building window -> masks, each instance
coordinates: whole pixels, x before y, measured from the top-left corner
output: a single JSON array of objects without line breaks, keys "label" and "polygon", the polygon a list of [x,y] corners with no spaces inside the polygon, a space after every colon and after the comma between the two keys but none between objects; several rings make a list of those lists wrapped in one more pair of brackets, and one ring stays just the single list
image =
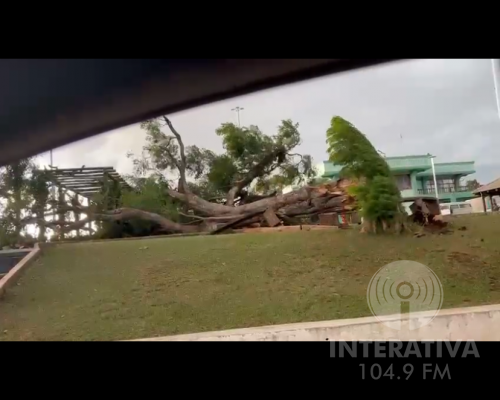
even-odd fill
[{"label": "building window", "polygon": [[397,186],[400,191],[402,190],[406,190],[411,189],[411,180],[409,175],[395,175]]},{"label": "building window", "polygon": [[[455,188],[455,184],[454,179],[450,178],[448,179],[437,179],[438,191],[440,193],[452,193],[456,191]],[[428,191],[434,191],[434,182],[433,180],[429,180],[426,184]]]}]

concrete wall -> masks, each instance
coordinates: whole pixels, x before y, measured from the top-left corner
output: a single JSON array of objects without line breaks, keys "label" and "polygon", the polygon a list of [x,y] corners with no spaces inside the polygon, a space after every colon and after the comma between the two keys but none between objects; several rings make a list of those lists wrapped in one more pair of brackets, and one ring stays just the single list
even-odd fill
[{"label": "concrete wall", "polygon": [[423,189],[426,187],[425,184],[425,180],[420,178],[417,178],[416,173],[411,174],[414,175],[415,175],[415,186],[412,185],[413,189],[414,187],[415,195],[419,195],[419,193],[418,191]]},{"label": "concrete wall", "polygon": [[411,196],[417,196],[418,194],[418,188],[419,190],[417,176],[415,171],[410,172],[411,188],[413,195]]},{"label": "concrete wall", "polygon": [[[143,341],[293,341],[386,340],[456,340],[495,341],[500,340],[500,305],[472,307],[443,310],[427,325],[423,326],[416,330],[395,330],[383,324],[373,317],[269,326],[171,336],[157,338],[139,339]],[[427,322],[435,313],[426,311],[411,314],[411,324]],[[388,321],[399,319],[399,315],[384,317]],[[404,325],[408,325],[408,316],[405,317]]]},{"label": "concrete wall", "polygon": [[401,190],[400,192],[401,196],[403,199],[408,198],[412,198],[418,196],[418,195],[414,193],[417,192],[413,189],[407,189],[405,190]]},{"label": "concrete wall", "polygon": [[23,258],[4,276],[0,280],[0,299],[4,296],[8,288],[12,287],[29,266],[31,266],[34,262],[41,254],[41,250],[38,244],[35,244],[35,247]]},{"label": "concrete wall", "polygon": [[[466,201],[471,204],[474,213],[483,213],[484,209],[482,199],[481,197],[477,197],[478,198],[471,199]],[[491,211],[491,203],[489,197],[485,197],[486,211]]]},{"label": "concrete wall", "polygon": [[16,249],[12,250],[4,250],[0,251],[0,275],[6,274],[8,272],[32,250],[30,249],[23,249],[19,250]]}]

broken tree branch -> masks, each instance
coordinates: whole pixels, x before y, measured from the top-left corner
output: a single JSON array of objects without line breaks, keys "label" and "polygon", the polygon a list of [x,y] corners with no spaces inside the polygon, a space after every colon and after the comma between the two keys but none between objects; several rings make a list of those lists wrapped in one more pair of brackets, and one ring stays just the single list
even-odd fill
[{"label": "broken tree branch", "polygon": [[181,136],[176,130],[170,120],[166,116],[162,116],[168,126],[171,132],[173,133],[177,140],[179,147],[181,162],[180,164],[176,163],[179,170],[180,176],[180,181],[179,190],[183,192],[187,191],[186,168],[187,164],[184,144]]},{"label": "broken tree branch", "polygon": [[283,154],[287,151],[284,146],[279,146],[271,152],[267,154],[263,157],[261,161],[254,165],[243,178],[235,182],[234,186],[230,189],[227,195],[226,204],[228,206],[233,206],[235,198],[238,196],[241,190],[250,184],[257,178],[263,175],[266,169],[279,155]]},{"label": "broken tree branch", "polygon": [[262,214],[261,210],[256,212],[252,213],[241,217],[218,228],[212,231],[211,234],[212,235],[218,234],[237,225],[241,224],[241,223],[251,219]]}]

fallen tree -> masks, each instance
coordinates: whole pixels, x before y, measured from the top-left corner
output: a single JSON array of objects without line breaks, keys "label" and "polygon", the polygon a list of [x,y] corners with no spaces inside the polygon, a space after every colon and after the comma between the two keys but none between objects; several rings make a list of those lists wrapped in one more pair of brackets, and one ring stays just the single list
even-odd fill
[{"label": "fallen tree", "polygon": [[[87,214],[87,218],[75,222],[63,221],[52,221],[45,226],[57,225],[58,232],[66,232],[82,228],[91,221],[120,221],[139,219],[153,222],[166,232],[182,233],[223,231],[223,227],[240,227],[257,223],[265,224],[272,214],[289,224],[294,217],[324,212],[344,212],[355,208],[353,197],[347,194],[346,187],[350,184],[347,180],[316,186],[307,185],[306,181],[314,176],[311,157],[291,152],[300,142],[299,126],[289,120],[283,121],[276,136],[265,136],[256,127],[240,128],[232,124],[223,124],[216,132],[222,137],[226,154],[216,155],[211,151],[192,146],[185,146],[181,136],[167,117],[147,121],[141,125],[146,130],[148,143],[145,147],[142,158],[133,159],[136,175],[155,173],[164,176],[165,171],[178,172],[177,188],[165,188],[165,195],[175,200],[179,205],[179,213],[191,221],[187,223],[175,222],[157,213],[126,207],[104,211],[95,207],[78,208],[78,212]],[[278,193],[284,186],[301,183],[305,185],[286,194]],[[251,185],[262,193],[249,193]],[[167,135],[161,130],[167,126],[172,135]],[[194,183],[187,180],[188,175],[195,179]],[[262,216],[269,209],[271,213],[266,217]],[[67,205],[63,211],[72,210]]]},{"label": "fallen tree", "polygon": [[270,208],[276,211],[282,209],[284,214],[292,216],[311,213],[319,209],[332,208],[342,209],[344,204],[348,197],[347,193],[339,186],[338,188],[335,184],[331,184],[317,187],[313,186],[305,186],[291,192],[270,197],[236,207],[208,202],[201,198],[190,193],[183,193],[173,190],[168,190],[168,195],[184,203],[188,204],[190,208],[194,210],[209,216],[224,216],[222,215],[234,216],[257,212],[263,212]]},{"label": "fallen tree", "polygon": [[[137,209],[121,208],[104,212],[97,212],[95,207],[65,207],[65,211],[76,211],[87,214],[87,217],[76,222],[66,221],[52,221],[46,222],[46,226],[58,226],[57,233],[64,233],[74,230],[83,228],[91,221],[124,221],[134,219],[148,220],[159,225],[164,232],[181,233],[206,232],[215,231],[223,225],[229,224],[228,227],[242,227],[258,222],[263,223],[263,214],[268,210],[274,211],[279,218],[284,220],[288,218],[322,212],[343,212],[355,209],[354,199],[346,193],[340,185],[331,184],[317,187],[307,186],[286,194],[260,200],[252,203],[234,207],[216,204],[215,209],[210,208],[211,211],[208,216],[190,215],[197,223],[181,224],[155,213]],[[206,210],[206,203],[213,204],[190,194],[182,194],[168,190],[168,193],[189,205],[192,209],[200,211]],[[32,217],[29,222],[34,222]]]}]

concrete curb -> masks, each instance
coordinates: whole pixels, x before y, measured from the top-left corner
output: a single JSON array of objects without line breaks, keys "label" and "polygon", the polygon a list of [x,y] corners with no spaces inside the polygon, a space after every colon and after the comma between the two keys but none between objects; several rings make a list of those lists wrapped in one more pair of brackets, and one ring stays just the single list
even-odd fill
[{"label": "concrete curb", "polygon": [[[374,317],[300,323],[237,329],[141,339],[137,339],[133,341],[344,341],[381,340],[429,340],[433,341],[456,340],[495,341],[500,340],[500,304],[492,305],[441,310],[431,322],[414,330],[403,329],[395,330],[387,326],[383,322],[401,319],[399,315],[390,315],[378,319]],[[434,315],[434,311],[425,311],[410,314],[412,322],[426,324]],[[410,318],[406,315],[401,318],[407,324]]]},{"label": "concrete curb", "polygon": [[41,249],[37,242],[31,252],[30,252],[20,261],[5,275],[0,279],[0,299],[4,296],[8,288],[12,287],[29,266],[30,266],[37,260],[40,255],[42,250]]}]

